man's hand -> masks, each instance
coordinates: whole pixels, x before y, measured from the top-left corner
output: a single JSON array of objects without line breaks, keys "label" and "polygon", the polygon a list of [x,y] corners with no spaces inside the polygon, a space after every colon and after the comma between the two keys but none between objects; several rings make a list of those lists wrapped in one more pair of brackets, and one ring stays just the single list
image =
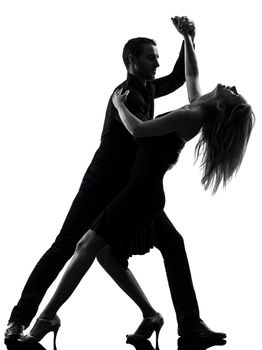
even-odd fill
[{"label": "man's hand", "polygon": [[190,20],[185,16],[180,17],[176,16],[173,18],[171,18],[172,21],[179,33],[183,35],[183,36],[188,35],[190,35],[192,39],[192,41],[194,41],[195,35],[195,26],[194,22]]}]

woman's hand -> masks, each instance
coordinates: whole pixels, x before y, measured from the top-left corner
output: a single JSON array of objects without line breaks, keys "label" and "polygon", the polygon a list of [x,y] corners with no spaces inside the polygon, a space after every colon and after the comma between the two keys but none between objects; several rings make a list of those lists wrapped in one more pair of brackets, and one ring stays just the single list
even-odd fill
[{"label": "woman's hand", "polygon": [[129,95],[129,90],[128,90],[124,92],[126,93],[122,94],[123,88],[120,89],[115,91],[112,97],[112,101],[116,109],[118,109],[121,104],[124,105],[127,99],[128,93]]}]

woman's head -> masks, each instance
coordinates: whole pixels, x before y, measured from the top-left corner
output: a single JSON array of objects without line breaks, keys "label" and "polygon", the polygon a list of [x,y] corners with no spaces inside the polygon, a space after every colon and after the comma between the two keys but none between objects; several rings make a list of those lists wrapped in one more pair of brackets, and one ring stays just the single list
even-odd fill
[{"label": "woman's head", "polygon": [[236,88],[235,86],[229,87],[231,86],[227,86],[220,84],[218,84],[214,90],[214,98],[218,100],[216,101],[220,101],[222,100],[228,103],[229,104],[235,104],[236,100],[236,98],[241,97],[238,93]]},{"label": "woman's head", "polygon": [[245,152],[254,123],[254,115],[250,105],[245,100],[237,91],[235,87],[227,87],[224,85],[219,84],[211,94],[210,100],[212,103],[206,103],[207,113],[207,117],[203,125],[200,139],[196,146],[196,159],[201,153],[203,157],[201,165],[203,169],[202,183],[205,189],[212,187],[214,194],[222,181],[224,187],[239,168],[243,159]]}]

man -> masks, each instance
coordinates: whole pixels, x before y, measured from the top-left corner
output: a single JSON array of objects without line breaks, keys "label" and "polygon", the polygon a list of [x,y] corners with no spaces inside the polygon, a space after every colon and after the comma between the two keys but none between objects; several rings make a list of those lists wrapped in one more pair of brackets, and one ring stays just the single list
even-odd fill
[{"label": "man", "polygon": [[[61,230],[54,243],[38,262],[28,279],[18,303],[13,309],[5,335],[6,339],[17,339],[21,337],[24,329],[28,327],[37,310],[39,305],[47,290],[67,261],[73,254],[76,244],[88,229],[96,218],[110,202],[124,187],[137,152],[138,146],[123,125],[110,97],[107,109],[100,145],[86,173]],[[135,115],[143,121],[153,119],[154,107],[154,99],[168,94],[178,89],[185,82],[184,69],[184,50],[182,46],[178,59],[170,75],[155,80],[156,69],[159,65],[156,44],[153,40],[145,38],[136,38],[128,41],[123,50],[123,59],[128,72],[127,80],[120,85],[130,91],[126,107]],[[206,338],[224,338],[225,334],[211,331],[200,319],[198,306],[192,282],[183,240],[163,211],[155,221],[154,245],[159,249],[163,257],[171,294],[177,317],[179,335],[199,336]],[[100,263],[117,283],[129,294],[129,285],[119,280],[119,276],[110,266],[110,259],[103,257],[103,251],[98,259]],[[190,26],[192,35],[194,38],[194,24],[185,18],[181,18],[185,25]],[[179,20],[174,18],[173,22],[178,29]],[[122,265],[127,269],[127,262],[123,260]]]}]

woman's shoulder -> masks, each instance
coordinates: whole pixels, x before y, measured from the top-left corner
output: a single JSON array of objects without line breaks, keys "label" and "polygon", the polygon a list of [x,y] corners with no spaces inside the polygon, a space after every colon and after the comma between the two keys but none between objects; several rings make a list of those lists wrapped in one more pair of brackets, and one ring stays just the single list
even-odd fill
[{"label": "woman's shoulder", "polygon": [[172,113],[173,114],[174,114],[178,111],[188,110],[188,111],[190,110],[189,105],[184,105],[186,106],[183,106],[174,110],[170,111],[157,115],[154,119],[156,119],[164,117]]}]

